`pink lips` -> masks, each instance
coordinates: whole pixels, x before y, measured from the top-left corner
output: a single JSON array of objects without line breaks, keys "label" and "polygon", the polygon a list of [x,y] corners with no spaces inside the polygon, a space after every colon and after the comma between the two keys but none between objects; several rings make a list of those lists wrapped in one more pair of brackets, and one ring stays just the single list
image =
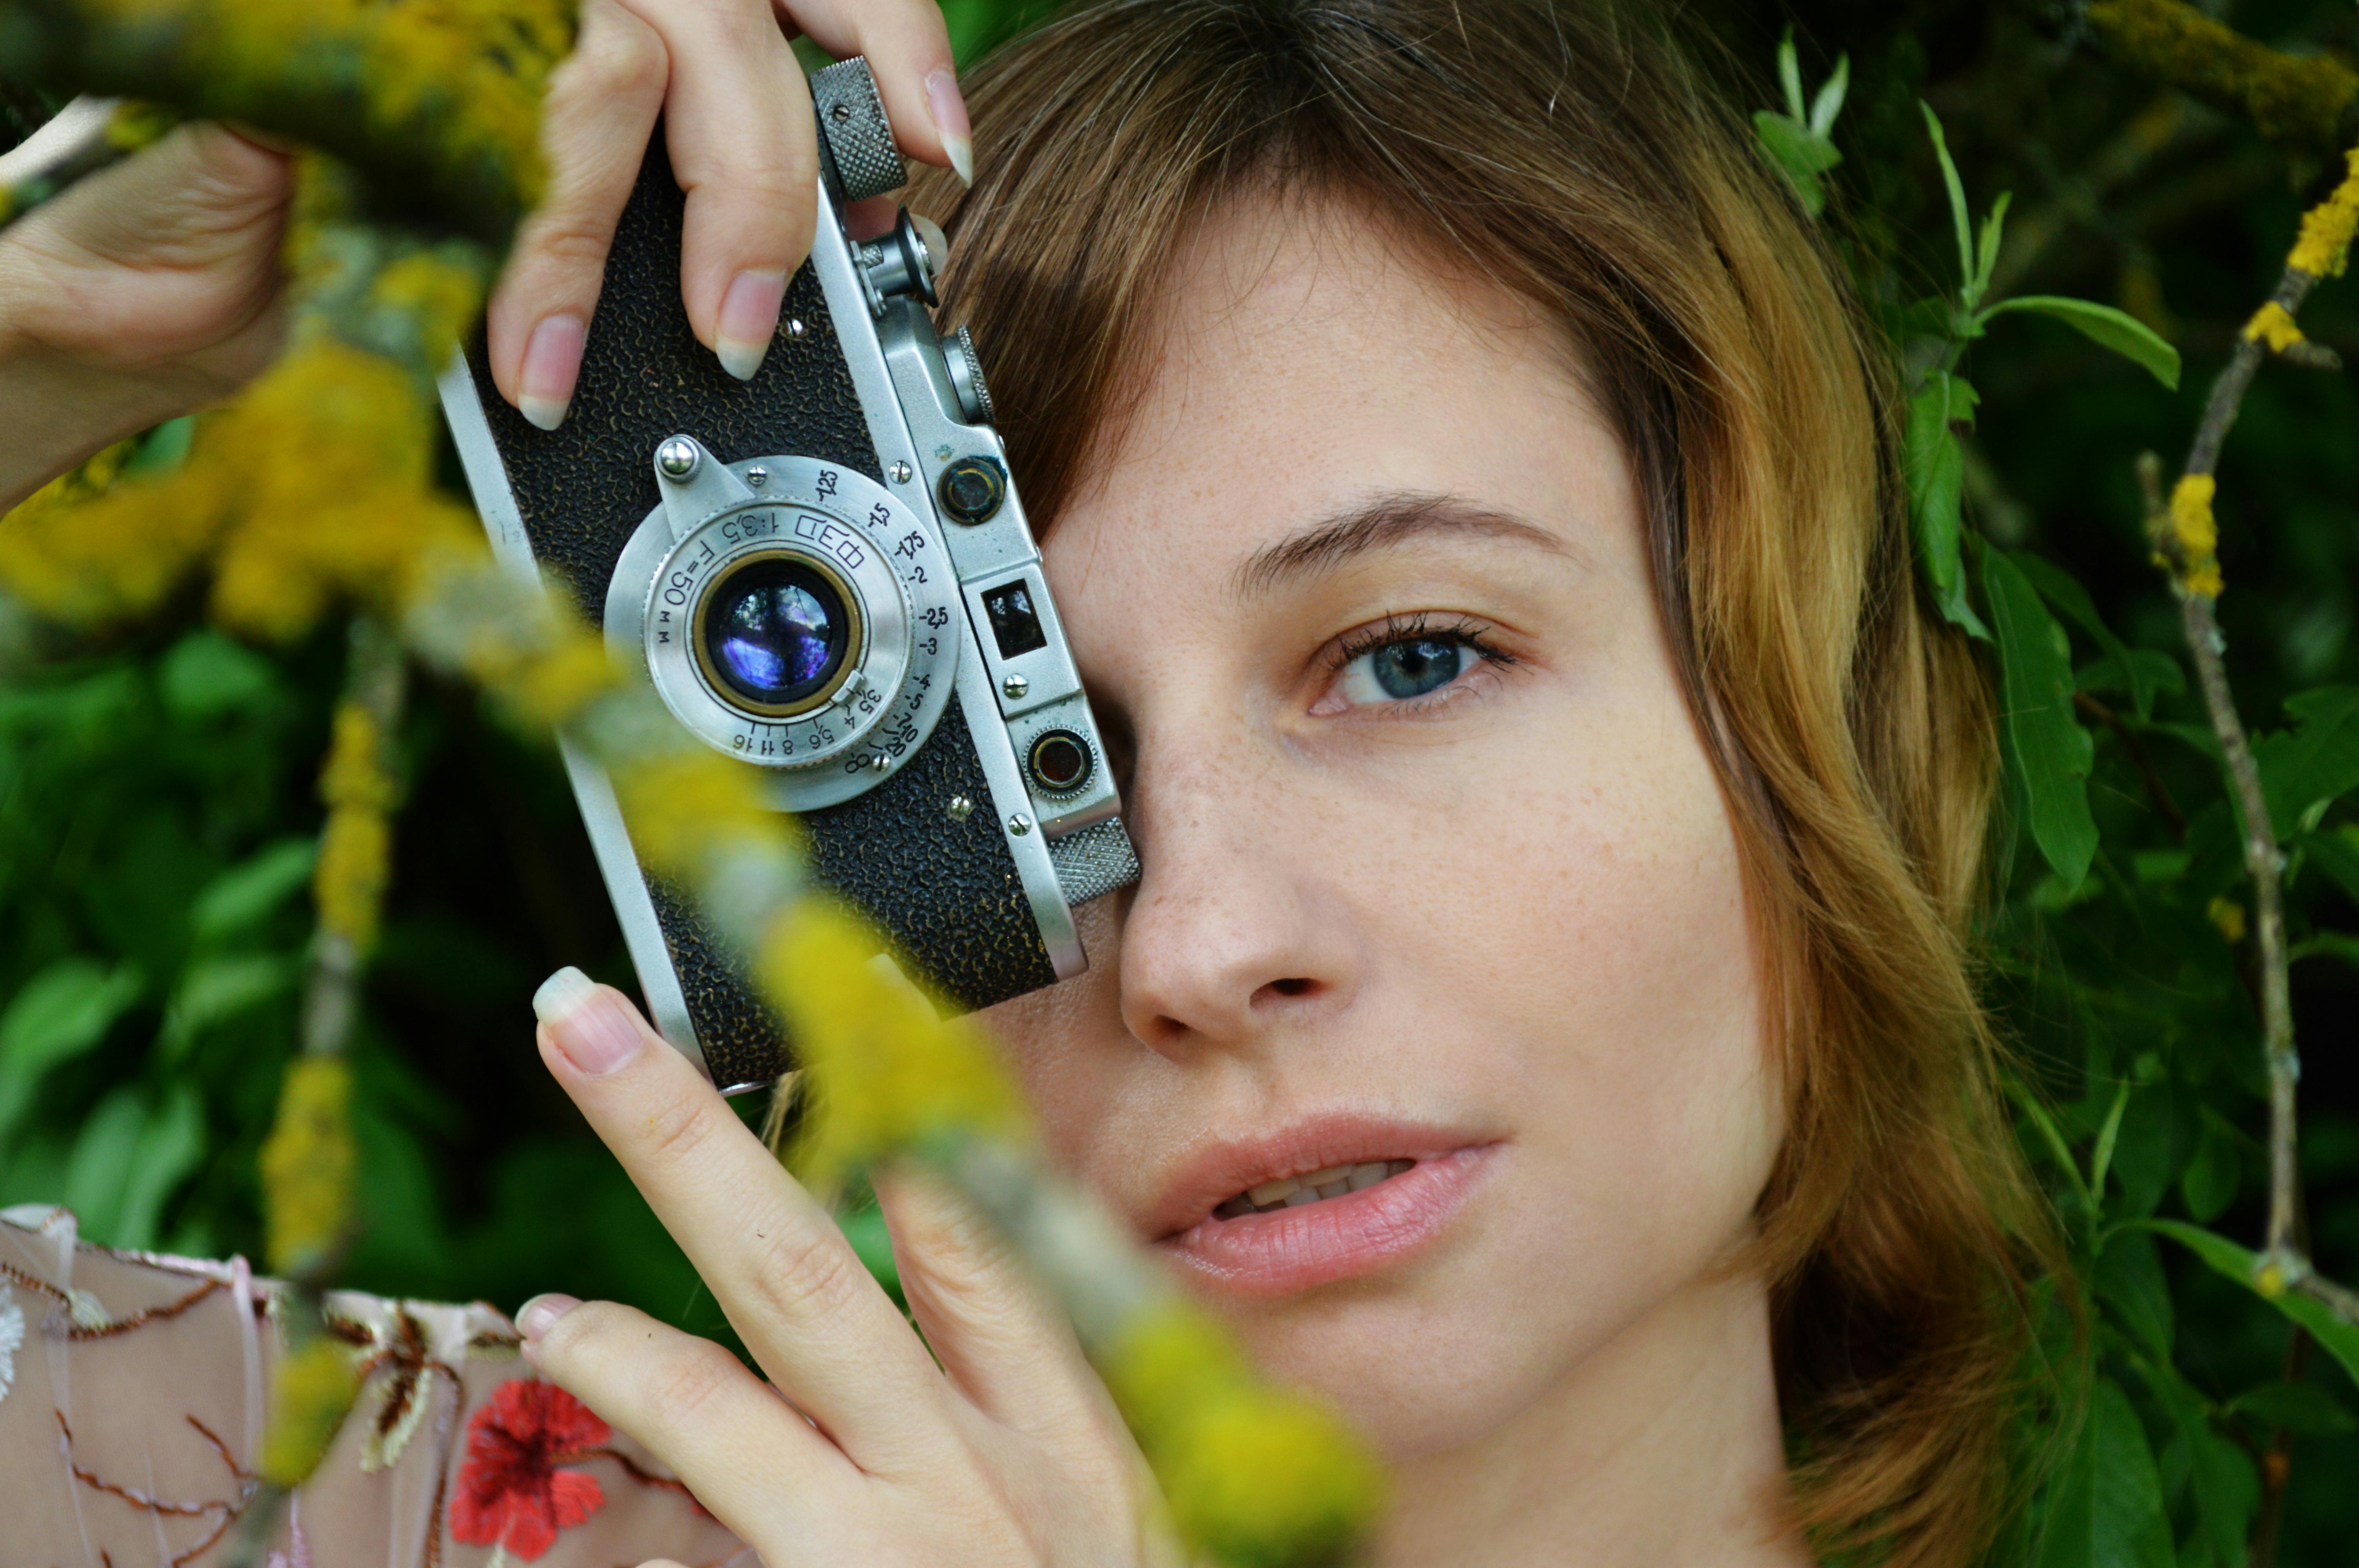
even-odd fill
[{"label": "pink lips", "polygon": [[1212,1214],[1158,1240],[1157,1249],[1202,1281],[1226,1292],[1259,1297],[1284,1294],[1373,1272],[1418,1250],[1440,1234],[1461,1210],[1487,1168],[1498,1144],[1481,1142],[1430,1154],[1402,1149],[1396,1157],[1417,1159],[1412,1168],[1358,1191],[1301,1206],[1226,1218]]}]

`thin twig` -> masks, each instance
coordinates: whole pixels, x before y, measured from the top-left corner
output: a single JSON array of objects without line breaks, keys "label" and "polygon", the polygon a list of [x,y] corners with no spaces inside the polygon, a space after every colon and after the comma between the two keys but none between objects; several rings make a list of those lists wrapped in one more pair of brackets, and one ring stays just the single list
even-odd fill
[{"label": "thin twig", "polygon": [[[2177,587],[2184,634],[2194,662],[2203,699],[2242,819],[2242,852],[2255,891],[2256,938],[2266,1065],[2268,1078],[2270,1194],[2264,1255],[2266,1288],[2299,1288],[2359,1321],[2359,1298],[2315,1277],[2296,1238],[2298,1182],[2296,1092],[2299,1068],[2291,1009],[2282,881],[2284,863],[2263,783],[2224,669],[2225,641],[2213,609],[2218,582],[2205,545],[2203,560],[2192,557],[2161,496],[2158,462],[2148,453],[2140,465],[2153,536]],[[2181,472],[2181,483],[2214,475],[2224,441],[2268,349],[2259,337],[2249,332],[2240,339],[2212,390]],[[2289,319],[2318,281],[2310,273],[2288,265],[2271,300]],[[2201,506],[2210,514],[2208,487]]]}]

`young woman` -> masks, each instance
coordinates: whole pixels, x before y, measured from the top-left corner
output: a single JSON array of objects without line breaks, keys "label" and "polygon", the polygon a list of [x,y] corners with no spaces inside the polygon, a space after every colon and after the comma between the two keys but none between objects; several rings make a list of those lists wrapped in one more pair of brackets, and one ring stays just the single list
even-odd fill
[{"label": "young woman", "polygon": [[[970,84],[982,152],[963,189],[930,176],[914,204],[940,216],[953,241],[945,319],[973,323],[1049,571],[1100,715],[1117,737],[1127,814],[1146,873],[1135,891],[1086,907],[1091,971],[992,1012],[1058,1152],[1276,1371],[1324,1393],[1365,1430],[1393,1469],[1373,1562],[1797,1564],[1839,1543],[1881,1541],[1876,1561],[1969,1562],[2000,1509],[2024,1237],[2037,1234],[1996,1112],[1962,942],[1976,894],[1993,760],[1987,697],[1974,658],[1914,588],[1891,457],[1883,350],[1861,330],[1833,263],[1736,115],[1636,17],[1558,0],[1131,0],[1075,9],[988,62]],[[541,1373],[658,1454],[772,1565],[1157,1561],[1133,1452],[1071,1336],[955,1203],[908,1176],[882,1184],[921,1345],[822,1212],[621,995],[563,970],[535,999],[549,1065],[694,1260],[777,1392],[729,1356],[614,1303],[527,1303],[517,1325]],[[551,96],[557,181],[491,311],[500,384],[539,423],[562,418],[605,240],[659,104],[690,189],[683,292],[723,362],[751,371],[810,222],[808,113],[776,23],[755,3],[585,5],[582,53]],[[14,452],[21,489],[98,443],[250,373],[266,356],[283,173],[277,155],[219,129],[198,130],[94,182],[0,242],[0,402],[44,433],[40,460]],[[789,0],[790,21],[875,62],[908,150],[968,175],[965,112],[937,19],[906,3]]]}]

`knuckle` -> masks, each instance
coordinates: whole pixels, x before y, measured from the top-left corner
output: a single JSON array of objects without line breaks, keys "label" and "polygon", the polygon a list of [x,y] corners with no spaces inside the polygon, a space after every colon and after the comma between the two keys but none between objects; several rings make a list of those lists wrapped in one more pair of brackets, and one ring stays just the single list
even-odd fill
[{"label": "knuckle", "polygon": [[873,1283],[848,1247],[831,1237],[812,1235],[792,1226],[779,1226],[754,1249],[748,1260],[752,1286],[779,1316],[793,1321],[812,1321],[850,1309]]},{"label": "knuckle", "polygon": [[695,1097],[684,1095],[659,1096],[655,1105],[644,1111],[644,1119],[633,1140],[644,1158],[658,1163],[681,1163],[694,1157],[702,1148],[713,1127],[708,1106]]},{"label": "knuckle", "polygon": [[669,62],[667,49],[656,31],[627,15],[623,20],[599,29],[584,45],[568,67],[576,73],[568,85],[594,100],[614,97],[637,98],[661,91],[667,81]]},{"label": "knuckle", "polygon": [[685,1428],[704,1422],[733,1389],[736,1379],[747,1375],[736,1358],[717,1344],[701,1339],[685,1342],[659,1360],[645,1384],[647,1414],[658,1428]]}]

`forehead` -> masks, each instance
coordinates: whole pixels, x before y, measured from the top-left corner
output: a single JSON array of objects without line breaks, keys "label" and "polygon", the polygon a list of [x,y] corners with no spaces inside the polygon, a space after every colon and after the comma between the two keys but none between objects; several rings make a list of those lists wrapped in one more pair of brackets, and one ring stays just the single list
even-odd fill
[{"label": "forehead", "polygon": [[1244,558],[1301,524],[1387,492],[1460,496],[1560,532],[1569,551],[1593,558],[1629,511],[1622,448],[1586,387],[1569,335],[1520,299],[1340,202],[1258,198],[1226,203],[1192,233],[1137,341],[1138,365],[1117,425],[1101,440],[1053,536],[1069,561],[1082,534],[1102,560],[1120,523],[1123,556]]}]

